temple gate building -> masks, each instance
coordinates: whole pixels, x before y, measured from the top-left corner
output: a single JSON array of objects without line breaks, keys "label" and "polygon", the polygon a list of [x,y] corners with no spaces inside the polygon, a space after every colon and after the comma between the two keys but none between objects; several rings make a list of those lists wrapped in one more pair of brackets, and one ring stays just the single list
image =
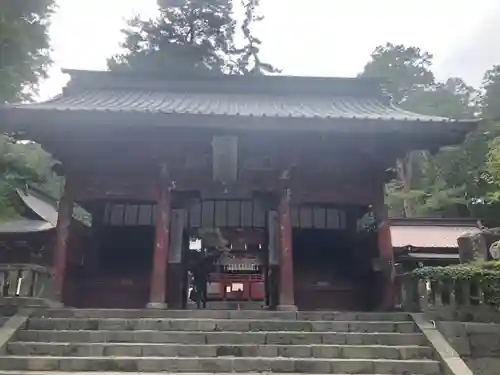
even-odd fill
[{"label": "temple gate building", "polygon": [[[384,202],[384,187],[396,158],[414,149],[438,150],[440,146],[458,144],[478,121],[462,121],[414,114],[395,107],[381,89],[379,81],[366,79],[289,77],[285,76],[163,77],[147,74],[81,71],[68,70],[71,80],[60,96],[46,102],[3,106],[0,110],[2,130],[20,134],[39,143],[60,162],[67,182],[59,205],[53,260],[53,300],[78,307],[181,308],[186,306],[187,275],[185,254],[200,228],[217,228],[223,233],[232,250],[228,258],[220,261],[218,276],[210,281],[209,294],[215,299],[266,300],[270,308],[312,310],[389,310],[393,308],[394,265],[389,223]],[[92,215],[91,239],[84,251],[83,270],[76,279],[67,264],[74,250],[68,241],[73,204],[77,203]],[[366,232],[358,222],[371,211],[375,230]],[[67,301],[65,290],[70,289],[77,297]]]}]

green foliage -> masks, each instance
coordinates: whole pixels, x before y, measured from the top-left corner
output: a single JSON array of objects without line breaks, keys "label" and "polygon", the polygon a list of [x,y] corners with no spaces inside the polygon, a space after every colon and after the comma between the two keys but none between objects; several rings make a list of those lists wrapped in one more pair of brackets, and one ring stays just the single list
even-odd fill
[{"label": "green foliage", "polygon": [[432,55],[415,47],[407,47],[403,45],[394,45],[388,42],[385,46],[377,46],[371,56],[371,61],[366,64],[360,76],[367,77],[381,78],[387,81],[386,88],[396,103],[402,103],[407,99],[411,92],[420,88],[424,88],[434,83],[434,76],[430,68],[432,59]]},{"label": "green foliage", "polygon": [[[490,182],[500,187],[500,142],[500,138],[497,137],[490,141],[490,149],[488,153],[488,159],[487,170],[491,179]],[[498,191],[495,191],[494,194],[498,194]]]},{"label": "green foliage", "polygon": [[482,98],[483,115],[485,118],[499,120],[500,118],[500,65],[495,65],[494,67],[486,72],[483,79],[483,84],[484,94]]},{"label": "green foliage", "polygon": [[412,275],[420,279],[424,279],[432,281],[471,280],[483,282],[493,280],[500,280],[500,261],[491,261],[493,262],[477,263],[471,263],[455,265],[434,267],[426,267],[418,268],[412,272]]},{"label": "green foliage", "polygon": [[[414,151],[399,160],[396,166],[397,178],[386,186],[386,195],[391,215],[396,217],[427,216],[451,217],[480,215],[488,217],[490,223],[500,223],[500,215],[490,206],[500,201],[500,153],[499,149],[500,141],[489,142],[499,134],[499,127],[493,122],[486,122],[467,136],[463,144],[445,148],[433,156],[426,151]],[[468,119],[480,116],[495,117],[500,106],[500,68],[497,66],[485,73],[484,84],[481,91],[469,86],[461,78],[451,78],[444,82],[437,82],[432,72],[432,54],[415,47],[388,44],[376,48],[365,68],[361,76],[376,77],[390,81],[385,87],[397,104],[405,109],[423,114],[463,119]]]},{"label": "green foliage", "polygon": [[245,10],[245,17],[242,27],[242,31],[246,41],[246,45],[242,48],[237,50],[236,53],[239,54],[237,58],[237,72],[243,74],[255,74],[276,73],[281,72],[271,65],[262,61],[259,56],[261,41],[252,32],[252,26],[254,23],[262,20],[263,16],[256,14],[261,0],[243,0],[242,4]]},{"label": "green foliage", "polygon": [[18,161],[23,163],[29,170],[34,171],[37,175],[32,175],[30,179],[26,181],[28,185],[36,187],[55,199],[59,199],[62,191],[62,187],[65,179],[56,175],[53,170],[54,160],[39,144],[31,142],[16,142],[11,145],[13,156]]},{"label": "green foliage", "polygon": [[490,137],[489,148],[487,155],[486,172],[485,177],[493,188],[489,192],[486,198],[488,202],[497,205],[500,203],[500,141],[499,132],[500,128],[498,120],[500,119],[500,65],[496,65],[485,73],[483,82],[484,94],[482,98],[482,102],[485,117],[492,119],[489,123],[489,133]]},{"label": "green foliage", "polygon": [[234,18],[232,2],[228,0],[210,0],[204,1],[184,0],[174,2],[174,6],[168,1],[160,2],[160,15],[157,19],[144,21],[137,18],[130,20],[127,28],[123,30],[126,39],[121,46],[124,51],[108,60],[108,65],[111,70],[135,70],[155,72],[194,73],[230,74],[263,73],[276,71],[272,66],[261,61],[258,56],[260,40],[251,33],[252,24],[263,18],[256,14],[257,1],[243,2],[245,17],[242,28],[246,43],[242,48],[237,48],[235,41],[236,22]]},{"label": "green foliage", "polygon": [[43,177],[38,174],[36,169],[27,162],[26,155],[20,152],[20,146],[11,139],[5,136],[0,138],[0,172],[2,177],[0,180],[0,220],[8,219],[17,216],[21,207],[16,205],[17,201],[15,195],[17,189],[25,189],[30,183],[43,183]]},{"label": "green foliage", "polygon": [[446,284],[454,282],[455,292],[461,292],[462,285],[461,282],[468,282],[473,290],[479,286],[484,294],[486,303],[492,305],[496,306],[500,305],[500,261],[489,261],[491,262],[461,264],[442,267],[422,267],[411,272],[412,276],[418,279],[428,280],[432,282],[438,282]]},{"label": "green foliage", "polygon": [[[0,16],[0,103],[4,103],[22,100],[30,100],[37,90],[38,84],[42,78],[47,77],[47,70],[51,62],[49,54],[50,50],[48,33],[49,19],[55,9],[55,2],[51,0],[15,0],[17,1],[2,1]],[[38,144],[17,141],[7,136],[0,136],[0,221],[18,216],[22,208],[18,206],[18,200],[16,194],[16,189],[24,189],[29,185],[36,185],[55,197],[59,196],[61,180],[54,175],[51,169],[53,160]]]},{"label": "green foliage", "polygon": [[227,247],[228,241],[224,237],[220,229],[216,228],[200,228],[197,233],[200,238],[201,236],[202,243],[205,248],[209,249],[218,250],[216,251],[227,252],[231,250]]},{"label": "green foliage", "polygon": [[131,19],[127,28],[123,30],[125,41],[121,46],[125,52],[111,58],[108,62],[110,69],[129,69],[147,71],[171,71],[178,72],[182,70],[188,72],[199,70],[210,70],[221,71],[227,68],[226,60],[229,53],[234,47],[233,42],[235,27],[235,23],[231,16],[232,8],[231,3],[226,0],[210,0],[203,3],[199,2],[186,0],[179,6],[162,7],[158,19],[144,21],[138,18]]},{"label": "green foliage", "polygon": [[53,0],[17,0],[15,1],[2,1],[0,16],[0,103],[29,99],[36,90],[40,79],[46,77],[48,67],[51,61],[49,55],[50,51],[48,33],[49,18],[54,10],[55,4]]}]

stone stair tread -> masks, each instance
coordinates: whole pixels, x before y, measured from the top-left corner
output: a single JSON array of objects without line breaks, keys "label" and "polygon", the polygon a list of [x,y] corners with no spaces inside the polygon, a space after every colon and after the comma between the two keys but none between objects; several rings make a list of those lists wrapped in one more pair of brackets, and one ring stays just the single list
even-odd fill
[{"label": "stone stair tread", "polygon": [[253,357],[249,358],[218,358],[196,357],[189,358],[169,357],[79,357],[65,356],[55,357],[33,356],[0,356],[0,369],[13,370],[18,370],[93,371],[105,370],[131,372],[143,371],[148,373],[161,371],[182,373],[209,372],[233,373],[238,372],[281,373],[285,372],[304,373],[334,373],[371,374],[375,373],[390,374],[409,374],[422,373],[428,375],[441,375],[441,367],[439,361],[428,359],[404,360],[380,359],[366,359],[362,358],[350,359],[280,358]]},{"label": "stone stair tread", "polygon": [[313,321],[295,320],[291,321],[260,319],[213,319],[205,318],[201,319],[171,318],[146,318],[142,319],[136,318],[131,319],[119,318],[31,318],[26,329],[47,331],[62,330],[142,330],[173,331],[181,329],[185,331],[209,331],[270,332],[282,331],[299,332],[315,332],[330,331],[353,332],[367,331],[374,332],[393,332],[410,333],[415,331],[415,326],[413,322],[403,321],[349,321],[345,320],[331,321]]},{"label": "stone stair tread", "polygon": [[[112,345],[123,346],[172,346],[195,347],[207,347],[230,346],[242,347],[265,346],[288,347],[291,345],[285,344],[209,344],[193,344],[171,343],[161,343],[139,342],[102,342],[98,343],[92,342],[49,342],[27,341],[12,341],[8,344],[48,345],[87,345],[91,346],[98,345],[114,346]],[[325,347],[360,348],[400,348],[404,349],[411,348],[431,348],[427,345],[379,345],[361,344],[357,345],[347,344],[303,344],[294,346],[299,347]]]},{"label": "stone stair tread", "polygon": [[97,343],[108,342],[112,343],[133,342],[166,343],[201,344],[218,344],[222,345],[237,344],[275,344],[292,345],[325,344],[354,344],[399,345],[421,345],[427,342],[423,333],[414,332],[408,333],[384,332],[336,332],[332,331],[324,332],[259,331],[248,332],[232,331],[168,331],[146,330],[21,330],[12,342],[21,341],[44,342],[92,342]]},{"label": "stone stair tread", "polygon": [[414,359],[406,360],[375,358],[313,358],[277,357],[273,358],[265,357],[231,357],[233,356],[215,358],[211,357],[175,357],[153,356],[144,357],[130,356],[115,356],[111,357],[93,356],[84,357],[66,356],[43,356],[31,355],[27,356],[9,355],[0,356],[0,360],[18,359],[41,360],[51,359],[52,360],[93,360],[100,361],[104,359],[113,360],[142,360],[183,361],[199,361],[206,360],[229,361],[238,360],[255,361],[259,360],[266,361],[273,361],[271,360],[281,361],[334,362],[384,362],[407,363],[439,363],[439,361],[432,359]]},{"label": "stone stair tread", "polygon": [[[7,358],[5,357],[14,358],[34,358],[38,357],[45,358],[45,356],[39,356],[33,355],[27,356],[5,355],[0,355],[0,358]],[[146,358],[161,359],[177,359],[180,357],[174,357],[154,356],[147,357]],[[68,358],[80,358],[82,357],[62,356],[55,356],[52,358],[61,358],[59,359]],[[386,359],[358,359],[360,360],[377,361],[377,360],[386,361]],[[130,359],[139,358],[145,358],[145,357],[128,356],[118,358],[132,358]],[[268,359],[270,358],[264,357],[252,357],[248,359]],[[85,358],[93,359],[91,358],[99,359],[103,358],[99,356],[95,357],[91,356]],[[195,357],[201,359],[213,359],[210,357]],[[333,358],[325,359],[321,358],[320,360],[337,360],[337,358]],[[293,358],[298,360],[302,360],[304,358]],[[429,361],[426,358],[425,361]],[[401,361],[406,361],[405,359]],[[224,357],[221,358],[224,359]],[[278,357],[283,358],[284,357]],[[116,357],[111,357],[114,358]],[[412,361],[414,360],[409,360]],[[415,360],[418,361],[420,360]]]},{"label": "stone stair tread", "polygon": [[62,356],[67,355],[79,357],[98,356],[103,358],[118,356],[138,356],[143,357],[160,356],[188,358],[200,357],[219,358],[227,358],[231,357],[238,358],[260,357],[271,358],[316,358],[320,359],[327,358],[361,358],[400,359],[429,359],[434,358],[432,348],[424,345],[402,345],[398,346],[380,345],[343,345],[329,344],[295,345],[271,344],[267,345],[253,344],[185,344],[169,343],[171,344],[131,342],[127,343],[113,343],[63,342],[59,343],[37,342],[14,342],[8,344],[7,349],[9,355],[23,356],[27,355],[46,356]]},{"label": "stone stair tread", "polygon": [[55,375],[70,374],[81,375],[104,374],[109,375],[145,373],[208,375],[235,373],[260,375],[285,374],[357,374],[374,375],[403,374],[440,375],[442,368],[434,349],[418,329],[410,315],[402,313],[312,312],[249,311],[181,310],[153,310],[51,309],[35,311],[26,324],[8,343],[5,352],[0,354],[0,375]]},{"label": "stone stair tread", "polygon": [[355,323],[372,324],[376,323],[381,324],[414,324],[412,321],[404,320],[386,321],[388,320],[299,320],[301,319],[293,320],[263,319],[253,318],[244,319],[236,318],[223,318],[201,317],[199,318],[195,317],[191,318],[179,317],[162,317],[154,318],[156,317],[134,318],[112,317],[73,317],[69,318],[59,317],[38,317],[36,316],[31,319],[62,321],[74,320],[77,321],[106,321],[110,320],[125,321],[138,321],[142,320],[161,321],[189,321],[218,322],[222,321],[241,322],[246,322],[250,323],[252,322],[265,323],[270,322],[275,323],[284,322],[289,324],[292,323]]},{"label": "stone stair tread", "polygon": [[260,318],[292,320],[336,320],[340,318],[348,317],[353,320],[374,320],[395,321],[400,320],[407,321],[411,321],[409,314],[401,312],[386,313],[368,312],[321,311],[303,311],[297,312],[281,311],[259,310],[242,310],[238,311],[232,310],[161,310],[127,309],[44,309],[35,312],[34,317],[77,317],[88,318],[92,317],[101,318],[150,318],[163,317],[167,318],[174,317],[191,317],[195,318],[210,317],[214,319],[220,319],[239,318],[243,319],[256,318]]},{"label": "stone stair tread", "polygon": [[[62,372],[56,371],[0,371],[0,375],[66,375],[70,374],[75,375],[137,375],[143,375],[144,372],[95,372],[86,371],[82,372],[70,371],[64,371]],[[181,373],[184,375],[227,375],[227,373],[204,373],[197,372],[193,373]],[[160,372],[156,373],[152,372],[148,372],[148,375],[159,375],[180,374],[173,372]],[[238,374],[245,375],[261,375],[264,373],[246,372],[238,372]],[[308,375],[354,375],[352,374],[338,374],[340,373],[318,374],[308,373]],[[281,375],[297,375],[297,373],[278,373]],[[366,375],[388,375],[386,374],[363,374]],[[422,374],[410,374],[413,375],[424,375]]]},{"label": "stone stair tread", "polygon": [[151,329],[143,330],[129,330],[121,329],[117,330],[101,329],[92,330],[70,329],[61,330],[61,329],[46,330],[36,329],[24,329],[19,332],[84,332],[88,333],[93,332],[102,332],[107,333],[116,332],[121,333],[125,332],[136,333],[143,332],[152,333],[173,334],[177,334],[181,333],[189,335],[190,334],[242,334],[255,335],[270,334],[286,334],[295,335],[299,334],[310,335],[335,334],[350,335],[423,335],[418,332],[357,332],[333,331],[316,331],[312,332],[294,331],[247,331],[243,332],[237,331],[205,331],[201,330],[195,331],[180,331],[176,330],[166,331],[160,331]]}]

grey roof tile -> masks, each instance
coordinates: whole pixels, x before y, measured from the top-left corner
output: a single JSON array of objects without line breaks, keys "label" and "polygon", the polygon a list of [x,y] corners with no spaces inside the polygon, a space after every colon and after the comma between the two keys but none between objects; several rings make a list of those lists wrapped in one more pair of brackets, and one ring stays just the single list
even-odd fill
[{"label": "grey roof tile", "polygon": [[0,223],[0,233],[26,233],[39,232],[51,230],[55,228],[54,224],[41,220],[19,219]]},{"label": "grey roof tile", "polygon": [[405,111],[392,105],[384,97],[360,97],[293,94],[287,95],[244,93],[237,94],[223,93],[191,93],[160,91],[99,89],[93,90],[73,91],[46,102],[39,103],[8,105],[12,108],[65,111],[92,111],[133,112],[177,114],[214,115],[260,117],[338,119],[406,120],[432,122],[449,122],[455,120],[439,117],[421,115]]}]

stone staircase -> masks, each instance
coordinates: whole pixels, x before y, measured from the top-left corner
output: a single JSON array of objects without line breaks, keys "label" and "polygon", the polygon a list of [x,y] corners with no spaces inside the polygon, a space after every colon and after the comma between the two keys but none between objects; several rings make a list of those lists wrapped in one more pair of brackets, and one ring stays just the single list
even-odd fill
[{"label": "stone staircase", "polygon": [[191,311],[117,310],[92,310],[60,309],[62,310],[37,310],[24,327],[7,345],[6,351],[0,357],[0,374],[73,372],[157,372],[222,373],[236,372],[249,373],[263,372],[325,374],[360,374],[441,375],[441,366],[434,356],[434,352],[409,316],[403,313],[348,313],[198,310]]}]

